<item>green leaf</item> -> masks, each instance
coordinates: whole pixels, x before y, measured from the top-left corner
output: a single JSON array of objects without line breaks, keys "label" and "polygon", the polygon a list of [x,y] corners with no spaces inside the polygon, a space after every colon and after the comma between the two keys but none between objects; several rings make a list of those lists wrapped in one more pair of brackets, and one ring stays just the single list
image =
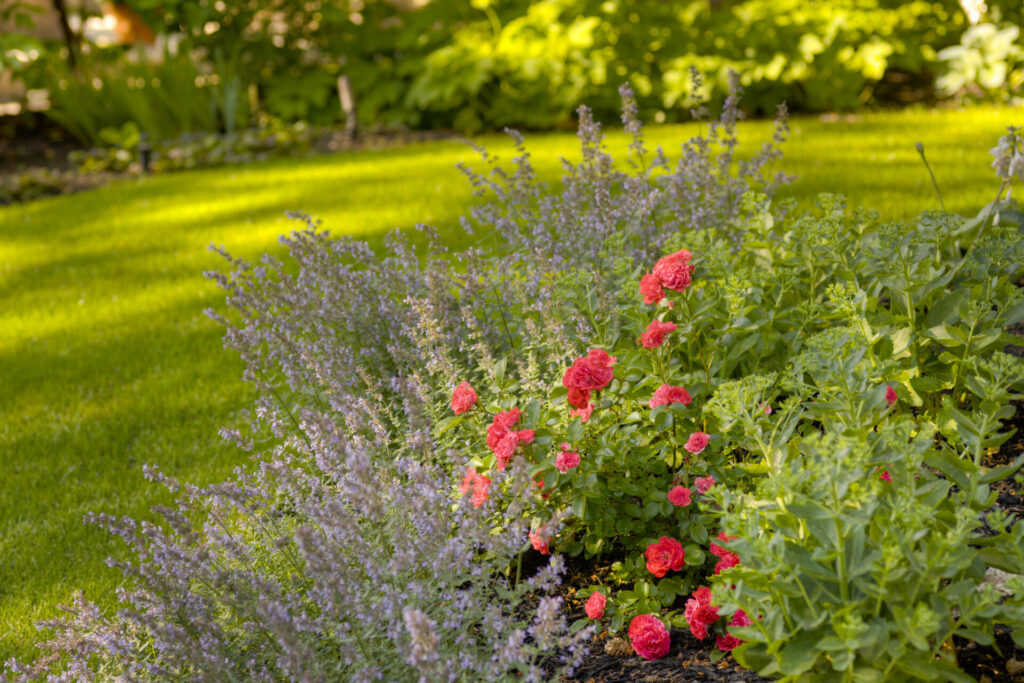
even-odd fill
[{"label": "green leaf", "polygon": [[586,497],[579,495],[573,500],[572,507],[573,511],[577,518],[581,520],[585,520],[586,504]]},{"label": "green leaf", "polygon": [[1011,636],[1013,640],[1017,647],[1024,648],[1024,628],[1017,628],[1012,631]]},{"label": "green leaf", "polygon": [[674,420],[673,414],[668,410],[667,406],[658,406],[653,412],[653,419],[655,428],[659,431],[662,432],[672,427]]},{"label": "green leaf", "polygon": [[976,683],[975,679],[965,673],[950,662],[938,659],[931,662],[932,670],[951,683]]},{"label": "green leaf", "polygon": [[569,634],[574,634],[586,627],[590,623],[589,619],[584,618],[576,620],[569,628]]},{"label": "green leaf", "polygon": [[583,436],[584,426],[580,420],[573,419],[569,423],[566,434],[566,440],[571,444],[575,443]]},{"label": "green leaf", "polygon": [[506,372],[507,359],[503,357],[494,364],[494,377],[495,381],[499,387],[503,385]]},{"label": "green leaf", "polygon": [[948,451],[931,451],[925,458],[925,462],[930,466],[938,470],[954,481],[960,488],[965,489],[969,488],[969,474],[975,471],[975,467],[973,463],[958,458]]},{"label": "green leaf", "polygon": [[1004,466],[992,469],[987,472],[979,478],[979,483],[983,484],[987,484],[1003,480],[1012,474],[1024,464],[1024,454],[1015,459],[1011,464]]},{"label": "green leaf", "polygon": [[441,420],[437,425],[439,429],[435,434],[435,436],[439,436],[445,433],[462,422],[464,418],[464,415],[457,415]]},{"label": "green leaf", "polygon": [[905,327],[898,330],[891,335],[892,350],[891,355],[894,359],[902,356],[904,352],[908,350],[911,341],[913,329],[910,327]]},{"label": "green leaf", "polygon": [[797,634],[782,650],[780,654],[779,665],[780,671],[787,676],[795,676],[809,671],[813,666],[819,654],[816,646],[820,636],[812,632],[804,631]]},{"label": "green leaf", "polygon": [[955,348],[964,345],[966,338],[962,330],[951,326],[947,324],[942,324],[927,329],[925,333],[927,336],[941,343],[945,346]]}]

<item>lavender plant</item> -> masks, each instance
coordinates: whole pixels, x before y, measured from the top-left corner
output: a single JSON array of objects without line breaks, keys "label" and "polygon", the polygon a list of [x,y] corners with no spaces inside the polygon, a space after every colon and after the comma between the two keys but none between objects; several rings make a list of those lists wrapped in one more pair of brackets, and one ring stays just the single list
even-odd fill
[{"label": "lavender plant", "polygon": [[[339,443],[330,424],[309,422],[303,428],[304,438],[292,438],[254,472],[233,482],[202,488],[183,485],[151,469],[146,474],[178,495],[176,509],[161,509],[164,527],[96,514],[92,519],[126,540],[137,560],[131,563],[114,562],[132,581],[119,595],[124,606],[115,619],[105,619],[83,599],[70,609],[71,617],[47,623],[57,634],[46,646],[53,654],[30,666],[8,663],[11,680],[31,680],[46,675],[59,662],[67,679],[107,678],[214,681],[333,680],[503,680],[510,676],[542,681],[579,663],[589,631],[569,636],[558,596],[551,595],[565,567],[557,556],[533,576],[517,581],[503,573],[526,543],[526,529],[513,501],[503,516],[494,511],[499,494],[481,506],[454,500],[444,471],[417,463],[407,452],[384,468],[366,446]],[[511,488],[528,484],[521,479],[504,483]],[[497,520],[502,533],[491,533]]]}]

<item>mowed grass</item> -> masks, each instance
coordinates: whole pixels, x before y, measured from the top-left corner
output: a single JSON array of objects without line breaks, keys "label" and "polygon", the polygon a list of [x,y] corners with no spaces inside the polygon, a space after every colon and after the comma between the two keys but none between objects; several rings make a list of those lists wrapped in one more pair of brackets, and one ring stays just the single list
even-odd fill
[{"label": "mowed grass", "polygon": [[[91,192],[0,209],[0,658],[31,655],[37,634],[31,622],[52,617],[77,589],[109,609],[122,579],[105,565],[106,556],[123,553],[119,544],[81,520],[90,511],[152,519],[151,505],[168,502],[162,490],[144,480],[141,469],[147,462],[188,481],[208,482],[225,477],[246,459],[219,440],[218,427],[235,424],[237,412],[251,404],[252,392],[241,382],[241,363],[220,345],[221,330],[204,316],[205,307],[223,308],[223,293],[202,276],[204,270],[223,268],[222,260],[205,249],[210,243],[223,244],[234,254],[253,258],[265,252],[281,253],[276,237],[297,227],[283,212],[298,209],[319,217],[334,234],[355,234],[377,241],[387,230],[432,223],[457,243],[454,226],[473,200],[467,181],[453,168],[457,161],[477,161],[474,152],[458,142],[439,142],[394,149],[199,171],[122,182]],[[1022,123],[1022,114],[1005,109],[870,114],[844,121],[795,119],[782,168],[800,178],[786,193],[804,200],[826,191],[848,194],[852,201],[880,210],[886,219],[906,218],[939,205],[914,148],[915,140],[924,142],[950,210],[971,214],[993,198],[997,186],[987,152],[1007,125]],[[560,176],[560,157],[577,158],[577,140],[571,133],[526,136],[533,162],[546,179]],[[696,130],[691,125],[650,128],[648,138],[672,155]],[[752,150],[771,134],[771,122],[750,122],[740,128],[745,151]],[[514,153],[506,138],[492,135],[479,141],[508,161]],[[618,156],[626,147],[622,134],[614,134],[609,145]]]}]

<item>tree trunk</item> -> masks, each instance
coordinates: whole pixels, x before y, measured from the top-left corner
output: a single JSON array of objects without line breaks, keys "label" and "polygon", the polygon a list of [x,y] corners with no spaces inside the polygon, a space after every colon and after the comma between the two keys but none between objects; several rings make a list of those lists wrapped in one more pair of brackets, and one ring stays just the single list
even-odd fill
[{"label": "tree trunk", "polygon": [[72,70],[77,73],[77,38],[71,29],[68,19],[66,6],[64,0],[52,0],[53,6],[58,13],[60,25],[64,36],[65,42],[68,52],[68,62]]}]

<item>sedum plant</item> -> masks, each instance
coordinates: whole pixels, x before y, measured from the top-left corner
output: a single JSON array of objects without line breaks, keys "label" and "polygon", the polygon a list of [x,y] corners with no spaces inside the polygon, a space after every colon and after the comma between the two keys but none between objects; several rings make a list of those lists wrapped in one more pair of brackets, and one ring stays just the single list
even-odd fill
[{"label": "sedum plant", "polygon": [[[723,513],[722,523],[731,537],[728,547],[743,559],[736,567],[714,579],[716,601],[727,614],[740,609],[751,617],[750,625],[729,630],[745,643],[733,651],[740,662],[764,675],[780,676],[785,680],[832,680],[857,681],[918,680],[972,681],[958,669],[951,639],[955,635],[986,645],[994,644],[993,627],[998,623],[1022,628],[1024,613],[985,582],[986,568],[994,558],[978,546],[983,519],[978,515],[996,500],[988,485],[1006,476],[1024,461],[987,473],[971,463],[944,456],[936,446],[934,427],[917,425],[909,416],[888,414],[882,389],[859,386],[861,398],[852,406],[859,414],[870,415],[876,424],[848,427],[850,420],[827,419],[822,428],[790,441],[786,459],[750,493],[722,489],[713,494]],[[1014,383],[1024,382],[1024,366],[1017,360]],[[991,540],[992,547],[1002,547],[1009,538],[1005,535]]]}]

